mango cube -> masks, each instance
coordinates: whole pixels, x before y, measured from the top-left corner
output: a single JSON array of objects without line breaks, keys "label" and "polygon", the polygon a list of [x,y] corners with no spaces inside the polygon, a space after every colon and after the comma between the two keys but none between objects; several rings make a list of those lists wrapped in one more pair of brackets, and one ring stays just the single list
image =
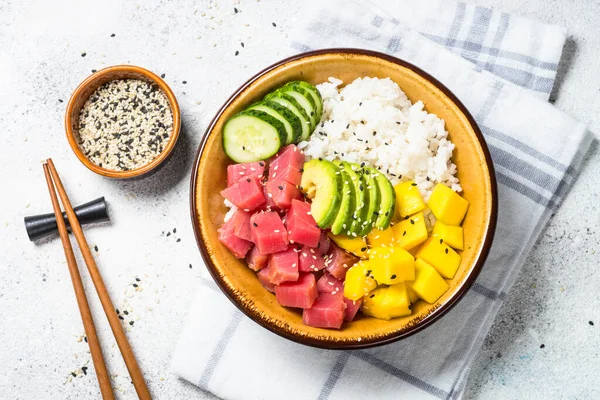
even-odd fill
[{"label": "mango cube", "polygon": [[394,225],[392,228],[394,235],[395,242],[405,249],[409,250],[419,245],[427,240],[428,234],[424,216],[422,212],[420,212]]},{"label": "mango cube", "polygon": [[436,221],[432,233],[432,237],[437,237],[450,246],[455,249],[459,250],[463,250],[464,246],[463,228],[459,226],[455,226],[447,225],[440,221]]},{"label": "mango cube", "polygon": [[371,275],[373,268],[368,260],[362,260],[357,263],[347,271],[344,283],[344,296],[350,300],[358,300],[377,287],[377,283]]},{"label": "mango cube", "polygon": [[383,287],[375,289],[364,298],[362,308],[363,314],[386,320],[411,314],[410,303],[405,284],[399,283],[388,287]]},{"label": "mango cube", "polygon": [[447,279],[452,279],[454,276],[461,262],[461,256],[439,238],[435,237],[427,240],[421,247],[416,255],[416,258],[420,258],[428,263],[443,277]]},{"label": "mango cube", "polygon": [[393,245],[394,231],[393,233],[392,228],[389,228],[385,230],[373,229],[367,236],[367,242],[370,247],[382,247],[389,246]]},{"label": "mango cube", "polygon": [[435,269],[430,265],[421,259],[419,257],[415,262],[416,276],[414,281],[406,282],[407,287],[419,297],[428,303],[433,304],[448,290],[449,286]]},{"label": "mango cube", "polygon": [[409,280],[413,280],[415,276],[414,265],[414,257],[401,247],[395,246],[390,247],[378,247],[370,249],[368,253],[369,259],[369,264],[373,270],[371,274],[379,284],[385,284],[390,285]]},{"label": "mango cube", "polygon": [[467,200],[463,198],[451,189],[443,184],[439,183],[434,188],[427,204],[437,219],[448,225],[456,226],[460,225],[467,211],[469,204]]},{"label": "mango cube", "polygon": [[366,258],[367,243],[364,237],[350,237],[343,235],[335,235],[329,232],[329,237],[341,248],[350,252],[361,258]]},{"label": "mango cube", "polygon": [[399,216],[403,218],[424,210],[426,206],[423,200],[416,184],[412,180],[398,184],[394,188],[396,195],[396,209]]}]

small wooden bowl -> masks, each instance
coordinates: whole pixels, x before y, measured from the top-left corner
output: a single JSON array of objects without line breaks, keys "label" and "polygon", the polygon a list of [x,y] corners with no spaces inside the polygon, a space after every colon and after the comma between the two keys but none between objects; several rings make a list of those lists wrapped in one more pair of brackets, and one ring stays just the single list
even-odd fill
[{"label": "small wooden bowl", "polygon": [[[430,325],[446,313],[459,301],[476,279],[490,250],[495,230],[497,211],[496,183],[492,161],[482,134],[467,109],[449,90],[433,77],[411,64],[385,54],[358,49],[328,49],[301,54],[278,62],[253,77],[234,93],[219,111],[210,124],[200,145],[191,179],[191,215],[197,242],[208,269],[218,286],[237,307],[256,322],[275,333],[294,341],[311,346],[334,349],[354,349],[384,344],[407,337]],[[305,80],[313,84],[324,82],[330,77],[337,77],[347,84],[357,77],[388,77],[397,83],[412,101],[422,100],[427,111],[436,114],[445,121],[449,137],[456,146],[452,158],[457,167],[464,197],[471,203],[463,223],[465,249],[461,252],[462,262],[454,278],[448,281],[449,289],[434,305],[419,301],[413,305],[412,315],[387,321],[363,316],[350,323],[345,323],[340,330],[321,329],[303,325],[301,311],[280,306],[276,301],[275,296],[262,287],[254,272],[248,268],[243,260],[238,260],[219,242],[217,230],[223,223],[223,218],[227,210],[219,193],[226,185],[226,168],[231,162],[222,149],[222,129],[226,120],[274,89],[292,80]]]},{"label": "small wooden bowl", "polygon": [[[118,65],[105,68],[94,73],[87,78],[76,88],[68,102],[65,117],[65,127],[68,141],[73,151],[77,157],[87,168],[96,173],[110,178],[127,179],[141,176],[155,169],[168,158],[174,148],[179,136],[181,122],[179,106],[175,96],[170,88],[159,76],[141,67],[126,65]],[[78,124],[80,111],[87,99],[97,88],[110,81],[120,79],[135,79],[147,81],[154,83],[164,92],[168,99],[173,117],[173,130],[163,151],[151,162],[139,168],[127,171],[110,170],[99,166],[90,161],[81,150],[78,143]]]}]

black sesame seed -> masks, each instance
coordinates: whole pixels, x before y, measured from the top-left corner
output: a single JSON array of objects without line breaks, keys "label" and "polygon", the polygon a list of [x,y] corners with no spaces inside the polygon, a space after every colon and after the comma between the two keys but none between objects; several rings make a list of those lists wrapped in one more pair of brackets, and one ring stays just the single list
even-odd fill
[{"label": "black sesame seed", "polygon": [[242,48],[244,48],[245,47],[243,42],[240,43]]},{"label": "black sesame seed", "polygon": [[374,294],[373,293],[372,295],[368,297],[372,298],[376,295]]},{"label": "black sesame seed", "polygon": [[74,377],[76,377],[76,374],[73,372],[71,372],[71,375]]},{"label": "black sesame seed", "polygon": [[545,344],[541,344],[540,346],[540,350],[541,349],[545,348]]},{"label": "black sesame seed", "polygon": [[347,124],[346,129],[349,129],[350,125],[351,124]]},{"label": "black sesame seed", "polygon": [[116,309],[116,313],[119,314],[120,314],[120,313],[119,309]]},{"label": "black sesame seed", "polygon": [[320,156],[318,159],[319,161],[323,161],[323,160]]},{"label": "black sesame seed", "polygon": [[129,315],[129,312],[126,310],[125,309],[123,313],[126,315]]},{"label": "black sesame seed", "polygon": [[84,51],[82,54],[81,52],[81,57],[85,57],[87,55]]},{"label": "black sesame seed", "polygon": [[236,56],[240,55],[239,54],[239,51],[236,50],[234,54]]},{"label": "black sesame seed", "polygon": [[181,240],[181,238],[179,238],[175,241],[178,242],[182,241]]},{"label": "black sesame seed", "polygon": [[361,184],[359,187],[360,191],[363,191],[363,187]]},{"label": "black sesame seed", "polygon": [[417,186],[417,184],[416,183],[412,183],[412,186]]},{"label": "black sesame seed", "polygon": [[387,212],[386,211],[385,216],[388,216],[389,214],[389,212]]},{"label": "black sesame seed", "polygon": [[82,372],[85,374],[83,375],[87,375],[87,371],[88,367],[87,366],[83,366],[82,368]]},{"label": "black sesame seed", "polygon": [[448,248],[446,248],[445,251],[446,254],[450,253],[449,252]]},{"label": "black sesame seed", "polygon": [[279,191],[280,190],[283,190],[283,186],[278,186]]},{"label": "black sesame seed", "polygon": [[415,224],[414,220],[411,219],[410,222],[413,226]]},{"label": "black sesame seed", "polygon": [[98,251],[98,246],[96,245],[95,244],[94,249],[97,253]]},{"label": "black sesame seed", "polygon": [[129,323],[132,327],[134,325],[134,321],[130,321]]},{"label": "black sesame seed", "polygon": [[408,231],[404,231],[403,234],[403,236],[405,236],[407,232]]},{"label": "black sesame seed", "polygon": [[118,317],[120,320],[124,320],[123,316],[119,315]]},{"label": "black sesame seed", "polygon": [[140,278],[135,278],[136,281],[139,282],[141,281]]},{"label": "black sesame seed", "polygon": [[360,165],[361,168],[365,166],[365,162],[362,162]]},{"label": "black sesame seed", "polygon": [[161,74],[161,78],[164,79],[166,75],[167,74],[162,73],[164,74]]},{"label": "black sesame seed", "polygon": [[175,227],[173,230],[173,233],[176,233],[177,231],[177,230]]},{"label": "black sesame seed", "polygon": [[304,172],[304,169],[302,168],[298,171],[302,173]]},{"label": "black sesame seed", "polygon": [[277,26],[275,22],[272,22],[273,27],[276,27]]},{"label": "black sesame seed", "polygon": [[87,336],[84,336],[84,340],[87,344],[88,341]]},{"label": "black sesame seed", "polygon": [[182,84],[187,84],[187,81],[184,80],[183,82],[182,80]]},{"label": "black sesame seed", "polygon": [[171,235],[171,232],[167,232],[166,237],[167,235],[167,237]]},{"label": "black sesame seed", "polygon": [[375,131],[373,131],[373,136],[376,136],[377,132]]},{"label": "black sesame seed", "polygon": [[440,239],[439,243],[442,244],[443,243],[443,239]]},{"label": "black sesame seed", "polygon": [[115,37],[116,36],[113,32],[110,36],[111,37]]},{"label": "black sesame seed", "polygon": [[396,274],[393,274],[391,277],[391,279],[396,279],[397,275],[396,277]]},{"label": "black sesame seed", "polygon": [[254,222],[253,225],[254,227],[258,227],[258,224]]},{"label": "black sesame seed", "polygon": [[590,324],[588,325],[594,326],[594,322],[592,321],[587,322]]},{"label": "black sesame seed", "polygon": [[60,103],[63,103],[63,100],[62,99],[58,99],[59,104]]},{"label": "black sesame seed", "polygon": [[136,288],[139,286],[135,283],[134,282],[133,287],[137,287]]},{"label": "black sesame seed", "polygon": [[238,14],[236,13],[238,13],[238,9],[234,7],[234,13]]},{"label": "black sesame seed", "polygon": [[92,69],[91,72],[94,73],[98,71],[96,69]]},{"label": "black sesame seed", "polygon": [[249,178],[247,178],[247,182],[251,182],[251,179]]},{"label": "black sesame seed", "polygon": [[362,102],[359,102],[359,106],[362,106]]},{"label": "black sesame seed", "polygon": [[367,248],[366,247],[362,247],[360,250],[362,251],[360,252],[363,252],[367,250]]},{"label": "black sesame seed", "polygon": [[263,167],[266,165],[262,162],[259,162],[259,164],[262,168]]}]

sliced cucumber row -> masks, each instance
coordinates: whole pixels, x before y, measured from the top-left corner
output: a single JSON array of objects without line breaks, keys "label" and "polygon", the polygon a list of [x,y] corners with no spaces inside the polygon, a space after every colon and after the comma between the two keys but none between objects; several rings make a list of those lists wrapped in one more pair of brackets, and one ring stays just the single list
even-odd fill
[{"label": "sliced cucumber row", "polygon": [[[323,107],[321,95],[316,87],[307,82],[301,81],[292,81],[265,96],[263,100],[252,105],[228,120],[223,129],[223,144],[226,154],[237,163],[263,160],[273,155],[282,147],[289,144],[307,140],[310,136],[321,119]],[[275,137],[279,137],[279,143],[276,144]]]}]

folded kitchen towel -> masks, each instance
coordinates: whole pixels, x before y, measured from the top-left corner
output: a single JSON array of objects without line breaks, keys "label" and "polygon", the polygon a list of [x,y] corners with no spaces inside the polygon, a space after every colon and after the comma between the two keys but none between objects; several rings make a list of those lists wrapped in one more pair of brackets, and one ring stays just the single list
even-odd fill
[{"label": "folded kitchen towel", "polygon": [[558,206],[575,179],[591,140],[585,126],[556,109],[545,101],[551,91],[565,38],[562,29],[480,7],[440,0],[419,2],[395,0],[383,8],[366,2],[332,1],[305,7],[310,13],[297,21],[300,27],[292,36],[292,53],[331,47],[351,47],[378,50],[408,61],[429,72],[452,90],[473,114],[485,136],[493,158],[498,183],[499,213],[494,244],[479,278],[457,306],[432,326],[402,341],[366,350],[332,351],[311,348],[280,338],[242,315],[217,288],[206,274],[173,357],[172,369],[175,374],[224,399],[361,399],[424,398],[456,399],[462,396],[471,364],[526,257],[554,209]]}]

